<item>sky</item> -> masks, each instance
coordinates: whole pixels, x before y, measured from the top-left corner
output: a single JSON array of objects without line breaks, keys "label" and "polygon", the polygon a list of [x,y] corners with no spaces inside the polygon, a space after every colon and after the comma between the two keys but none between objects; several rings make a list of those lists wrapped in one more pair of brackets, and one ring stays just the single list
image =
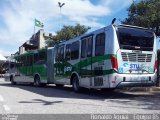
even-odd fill
[{"label": "sky", "polygon": [[[34,34],[34,22],[35,18],[40,21],[43,22],[44,26],[44,31],[47,32],[54,34],[64,25],[74,25],[77,23],[87,26],[91,27],[91,31],[106,26],[110,24],[113,18],[117,18],[116,24],[120,24],[120,20],[124,20],[127,16],[127,10],[131,4],[132,4],[133,0],[0,0],[0,54],[7,56],[14,53],[18,51],[19,47],[20,46]],[[61,9],[61,13],[58,4],[58,2],[65,3],[65,4]],[[36,31],[37,31],[42,28],[40,28],[36,27]]]}]

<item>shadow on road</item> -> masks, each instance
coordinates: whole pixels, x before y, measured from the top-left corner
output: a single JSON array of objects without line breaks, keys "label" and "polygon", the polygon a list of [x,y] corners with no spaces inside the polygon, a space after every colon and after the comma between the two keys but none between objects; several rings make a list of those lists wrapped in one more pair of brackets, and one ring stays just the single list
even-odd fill
[{"label": "shadow on road", "polygon": [[61,103],[63,101],[56,101],[50,102],[45,100],[39,99],[34,99],[31,101],[21,101],[18,103],[43,103],[43,105],[52,105],[57,103]]},{"label": "shadow on road", "polygon": [[[122,110],[124,106],[124,108],[126,108],[130,106],[133,108],[134,107],[136,108],[140,106],[142,107],[139,109],[157,110],[160,110],[160,92],[155,93],[143,92],[130,92],[118,90],[111,92],[96,90],[92,90],[84,89],[82,93],[77,93],[73,92],[72,88],[67,86],[68,87],[57,87],[53,85],[51,85],[44,87],[36,87],[29,85],[24,84],[18,85],[12,85],[9,83],[0,83],[0,86],[11,87],[19,88],[24,90],[28,91],[45,96],[46,97],[56,97],[63,98],[82,99],[90,99],[94,100],[107,101],[112,102],[119,103],[119,105],[122,105]],[[56,101],[50,102],[39,99],[33,99],[33,101],[21,101],[21,103],[42,103],[45,105],[52,105],[56,103],[60,103],[63,101]],[[112,106],[115,107],[117,106]],[[148,94],[145,94],[146,93]]]},{"label": "shadow on road", "polygon": [[103,100],[108,98],[112,98],[112,97],[117,95],[118,93],[119,95],[119,91],[115,91],[111,92],[106,90],[106,91],[97,90],[91,89],[92,90],[86,89],[82,89],[84,90],[80,93],[75,93],[72,88],[73,87],[68,86],[62,87],[57,87],[54,85],[50,85],[43,87],[36,87],[31,85],[25,84],[12,85],[9,83],[3,83],[1,84],[0,82],[0,86],[10,87],[15,88],[13,87],[18,88],[28,91],[38,94],[42,95],[46,97],[54,97],[67,98],[84,99],[96,99]]}]

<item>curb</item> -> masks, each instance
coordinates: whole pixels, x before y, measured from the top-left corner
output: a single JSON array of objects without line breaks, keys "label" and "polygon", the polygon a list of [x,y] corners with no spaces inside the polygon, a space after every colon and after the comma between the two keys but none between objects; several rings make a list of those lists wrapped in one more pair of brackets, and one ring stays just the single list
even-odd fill
[{"label": "curb", "polygon": [[142,92],[146,91],[150,92],[155,91],[160,91],[160,87],[152,86],[154,87],[136,87],[126,88],[122,88],[122,90],[129,91],[139,92],[144,91]]},{"label": "curb", "polygon": [[152,87],[152,91],[160,91],[160,87]]}]

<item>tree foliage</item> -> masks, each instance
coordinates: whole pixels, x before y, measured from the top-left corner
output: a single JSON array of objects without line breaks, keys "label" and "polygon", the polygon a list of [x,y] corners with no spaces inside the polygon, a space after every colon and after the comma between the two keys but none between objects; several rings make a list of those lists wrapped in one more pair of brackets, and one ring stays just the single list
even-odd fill
[{"label": "tree foliage", "polygon": [[63,28],[59,31],[56,32],[56,35],[46,41],[49,47],[50,46],[54,46],[55,43],[56,45],[56,43],[64,40],[68,40],[81,35],[87,32],[90,28],[91,27],[87,27],[83,25],[77,24],[75,25],[77,26],[73,26],[69,25],[67,26],[63,26]]},{"label": "tree foliage", "polygon": [[138,3],[133,2],[131,6],[128,9],[128,17],[123,21],[122,22],[122,23],[127,24],[139,26],[144,27],[150,28],[154,29],[157,34],[158,34],[159,29],[160,25],[160,0],[143,0]]}]

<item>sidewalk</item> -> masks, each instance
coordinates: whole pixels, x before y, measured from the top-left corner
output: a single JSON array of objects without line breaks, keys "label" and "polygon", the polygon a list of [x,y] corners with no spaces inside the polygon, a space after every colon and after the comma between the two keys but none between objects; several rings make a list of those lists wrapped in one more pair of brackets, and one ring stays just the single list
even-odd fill
[{"label": "sidewalk", "polygon": [[160,91],[160,85],[159,87],[153,86],[155,87],[151,87],[152,91]]}]

